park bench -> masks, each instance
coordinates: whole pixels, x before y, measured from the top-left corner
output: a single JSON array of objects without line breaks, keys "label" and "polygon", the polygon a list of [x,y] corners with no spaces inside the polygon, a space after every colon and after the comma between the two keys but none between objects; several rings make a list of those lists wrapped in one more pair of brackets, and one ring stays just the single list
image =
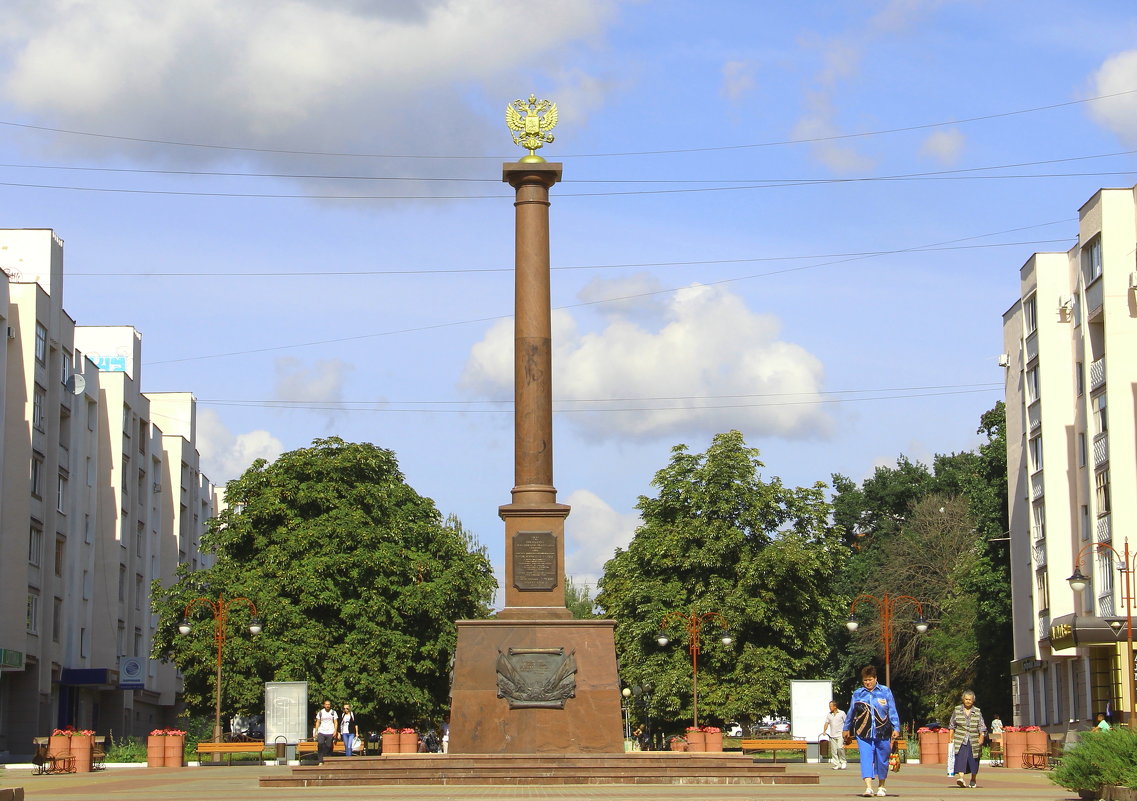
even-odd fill
[{"label": "park bench", "polygon": [[[297,757],[300,758],[308,754],[314,754],[318,753],[318,743],[314,740],[300,741],[297,745]],[[357,755],[365,755],[365,747],[366,743],[361,738],[357,738],[353,748],[353,753]],[[332,755],[345,755],[345,750],[343,741],[337,739],[333,744]]]},{"label": "park bench", "polygon": [[37,747],[31,763],[35,766],[34,773],[38,775],[75,772],[75,760],[72,754],[68,753],[48,755],[49,737],[35,737],[32,743]]},{"label": "park bench", "polygon": [[196,749],[199,759],[199,763],[205,764],[201,757],[207,754],[218,755],[226,755],[231,766],[233,754],[248,753],[262,755],[266,744],[262,741],[250,741],[248,742],[202,742],[197,744]]},{"label": "park bench", "polygon": [[742,739],[740,743],[743,754],[748,753],[766,751],[772,752],[772,759],[776,764],[779,751],[800,753],[803,762],[806,761],[808,743],[804,740],[771,738],[773,739]]}]

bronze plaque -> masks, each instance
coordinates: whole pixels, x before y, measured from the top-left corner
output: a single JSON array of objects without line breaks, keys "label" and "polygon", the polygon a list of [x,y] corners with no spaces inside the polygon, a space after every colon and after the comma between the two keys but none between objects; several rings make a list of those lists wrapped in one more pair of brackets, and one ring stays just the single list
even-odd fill
[{"label": "bronze plaque", "polygon": [[512,549],[512,571],[514,587],[520,591],[549,591],[558,587],[557,540],[551,531],[520,531],[513,536]]},{"label": "bronze plaque", "polygon": [[498,697],[507,698],[510,708],[564,708],[565,700],[575,696],[575,675],[576,671],[575,650],[566,655],[563,648],[533,648],[527,649],[510,647],[506,654],[498,650],[497,665],[497,677]]}]

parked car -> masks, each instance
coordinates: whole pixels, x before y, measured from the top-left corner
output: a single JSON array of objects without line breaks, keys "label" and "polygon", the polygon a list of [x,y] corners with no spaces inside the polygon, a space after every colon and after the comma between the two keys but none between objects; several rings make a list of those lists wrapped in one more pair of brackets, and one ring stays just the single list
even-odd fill
[{"label": "parked car", "polygon": [[740,724],[736,722],[726,724],[725,730],[726,736],[734,738],[740,738],[744,735],[743,730]]}]

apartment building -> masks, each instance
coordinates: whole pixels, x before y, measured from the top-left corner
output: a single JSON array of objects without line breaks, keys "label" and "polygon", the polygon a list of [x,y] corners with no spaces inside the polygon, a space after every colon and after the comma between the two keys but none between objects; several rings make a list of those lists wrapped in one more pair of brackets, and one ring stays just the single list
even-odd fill
[{"label": "apartment building", "polygon": [[0,230],[0,310],[8,344],[0,353],[0,438],[0,602],[9,614],[0,617],[0,754],[28,754],[32,738],[69,724],[119,736],[142,733],[171,720],[177,709],[179,680],[173,667],[148,658],[156,621],[148,610],[151,579],[170,582],[178,561],[200,566],[199,537],[216,504],[213,486],[199,473],[193,426],[194,400],[190,394],[161,395],[157,405],[170,421],[168,432],[152,421],[151,400],[141,390],[142,338],[132,327],[79,327],[63,308],[63,243],[51,230]]},{"label": "apartment building", "polygon": [[[1108,713],[1115,722],[1129,723],[1130,698],[1127,599],[1137,612],[1137,582],[1128,583],[1137,553],[1137,539],[1128,543],[1129,532],[1137,533],[1137,212],[1137,188],[1099,190],[1080,210],[1078,241],[1067,253],[1035,253],[1020,270],[1020,298],[1003,316],[1015,660],[1013,664],[1014,723],[1039,725],[1055,732],[1091,721],[1096,713]],[[1076,569],[1087,577],[1086,588],[1076,593],[1067,581]]]}]

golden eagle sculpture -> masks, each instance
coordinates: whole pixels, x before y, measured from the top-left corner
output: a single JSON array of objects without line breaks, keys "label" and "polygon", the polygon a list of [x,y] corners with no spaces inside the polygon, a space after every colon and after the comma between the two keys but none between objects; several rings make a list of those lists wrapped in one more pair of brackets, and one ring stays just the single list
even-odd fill
[{"label": "golden eagle sculpture", "polygon": [[521,159],[522,162],[544,162],[543,158],[537,155],[535,151],[554,140],[551,130],[557,125],[558,113],[556,104],[546,100],[538,100],[532,93],[527,100],[518,99],[506,106],[506,124],[511,131],[514,143],[529,150],[529,154]]}]

